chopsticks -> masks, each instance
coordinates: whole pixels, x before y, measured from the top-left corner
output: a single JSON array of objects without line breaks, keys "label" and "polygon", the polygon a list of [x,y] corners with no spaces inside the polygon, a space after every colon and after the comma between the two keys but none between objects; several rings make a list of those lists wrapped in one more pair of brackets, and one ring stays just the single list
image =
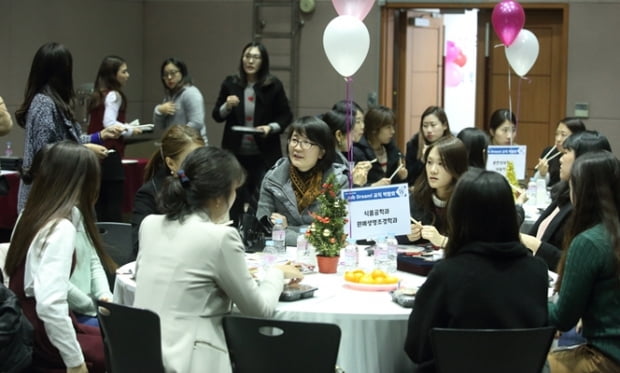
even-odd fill
[{"label": "chopsticks", "polygon": [[[556,147],[555,145],[541,158],[544,160],[549,161],[557,157],[557,156],[563,154],[560,152],[559,151],[551,156],[550,155],[555,149],[556,151]],[[537,164],[534,169],[538,171],[539,165]]]},{"label": "chopsticks", "polygon": [[390,177],[389,179],[392,180],[393,178],[403,166],[402,162],[399,166]]},{"label": "chopsticks", "polygon": [[420,221],[418,221],[412,217],[410,217],[410,221],[414,224],[418,225],[422,225]]}]

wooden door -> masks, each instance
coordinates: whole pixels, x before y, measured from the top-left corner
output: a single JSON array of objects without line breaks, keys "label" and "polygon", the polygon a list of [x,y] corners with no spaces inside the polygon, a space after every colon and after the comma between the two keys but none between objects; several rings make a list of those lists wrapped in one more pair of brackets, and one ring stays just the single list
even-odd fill
[{"label": "wooden door", "polygon": [[398,48],[394,49],[394,62],[393,67],[396,72],[394,79],[392,107],[395,111],[397,116],[397,132],[396,136],[397,146],[404,152],[406,143],[414,134],[418,132],[421,113],[430,105],[441,105],[443,93],[443,26],[442,19],[432,13],[414,10],[408,10],[398,13],[398,21],[393,23],[397,36]]},{"label": "wooden door", "polygon": [[[488,119],[493,111],[499,108],[509,108],[510,101],[518,122],[515,143],[527,146],[527,160],[528,176],[532,175],[535,166],[542,150],[553,143],[555,130],[558,121],[564,117],[565,107],[566,52],[562,47],[565,43],[564,12],[560,10],[526,10],[526,23],[524,28],[533,32],[539,41],[539,58],[523,80],[513,72],[508,73],[509,66],[505,54],[504,47],[494,47],[501,44],[491,27],[488,33],[491,37],[488,46],[488,57],[479,60],[478,73],[482,78],[478,86],[483,89],[484,98],[480,100],[480,92],[478,103],[482,102],[483,117],[477,117],[477,122],[488,125]],[[490,27],[491,9],[479,12],[479,30]],[[486,45],[484,41],[485,32],[479,32],[480,57]]]}]

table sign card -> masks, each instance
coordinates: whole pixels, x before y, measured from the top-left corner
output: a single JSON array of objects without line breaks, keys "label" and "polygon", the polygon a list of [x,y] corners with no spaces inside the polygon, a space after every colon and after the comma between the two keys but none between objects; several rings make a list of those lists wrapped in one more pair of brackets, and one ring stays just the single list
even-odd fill
[{"label": "table sign card", "polygon": [[358,188],[342,190],[343,198],[348,201],[349,222],[345,228],[345,233],[349,233],[351,237],[357,240],[364,239],[373,239],[379,236],[384,236],[390,233],[395,235],[410,234],[410,229],[409,189],[407,184],[394,184],[386,186]]},{"label": "table sign card", "polygon": [[487,159],[486,170],[495,171],[505,176],[506,174],[507,165],[510,160],[513,164],[517,178],[521,180],[525,179],[526,173],[526,145],[513,145],[505,146],[491,145],[487,147]]}]

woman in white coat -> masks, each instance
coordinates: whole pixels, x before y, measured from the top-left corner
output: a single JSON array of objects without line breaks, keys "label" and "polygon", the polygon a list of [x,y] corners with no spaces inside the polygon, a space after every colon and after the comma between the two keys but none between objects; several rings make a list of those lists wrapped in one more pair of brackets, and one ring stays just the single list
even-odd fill
[{"label": "woman in white coat", "polygon": [[249,273],[244,256],[244,246],[237,230],[228,225],[230,207],[235,199],[236,189],[242,184],[244,177],[243,168],[232,154],[219,148],[207,146],[196,149],[188,155],[177,174],[167,179],[161,192],[162,210],[166,215],[149,215],[142,222],[139,235],[140,248],[137,263],[135,306],[155,311],[160,317],[162,332],[162,350],[166,372],[230,372],[231,368],[222,326],[222,317],[231,312],[233,301],[243,314],[267,318],[273,314],[286,278],[300,279],[304,276],[292,266],[282,265],[267,270],[259,286]]}]

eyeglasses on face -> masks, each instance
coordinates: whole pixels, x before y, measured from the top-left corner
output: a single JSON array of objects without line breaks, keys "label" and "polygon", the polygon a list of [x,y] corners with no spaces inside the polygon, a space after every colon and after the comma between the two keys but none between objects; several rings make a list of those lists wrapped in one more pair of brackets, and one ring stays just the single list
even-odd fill
[{"label": "eyeglasses on face", "polygon": [[162,78],[166,78],[175,77],[179,72],[179,70],[169,70],[171,71],[167,71],[162,74]]},{"label": "eyeglasses on face", "polygon": [[261,60],[261,55],[259,54],[250,54],[248,53],[243,56],[244,59],[249,61],[250,60],[254,60],[256,61]]},{"label": "eyeglasses on face", "polygon": [[291,137],[288,142],[290,146],[294,148],[298,146],[299,145],[300,146],[302,150],[307,150],[314,146],[318,144],[311,142],[307,140],[300,140],[300,139],[296,137]]}]

